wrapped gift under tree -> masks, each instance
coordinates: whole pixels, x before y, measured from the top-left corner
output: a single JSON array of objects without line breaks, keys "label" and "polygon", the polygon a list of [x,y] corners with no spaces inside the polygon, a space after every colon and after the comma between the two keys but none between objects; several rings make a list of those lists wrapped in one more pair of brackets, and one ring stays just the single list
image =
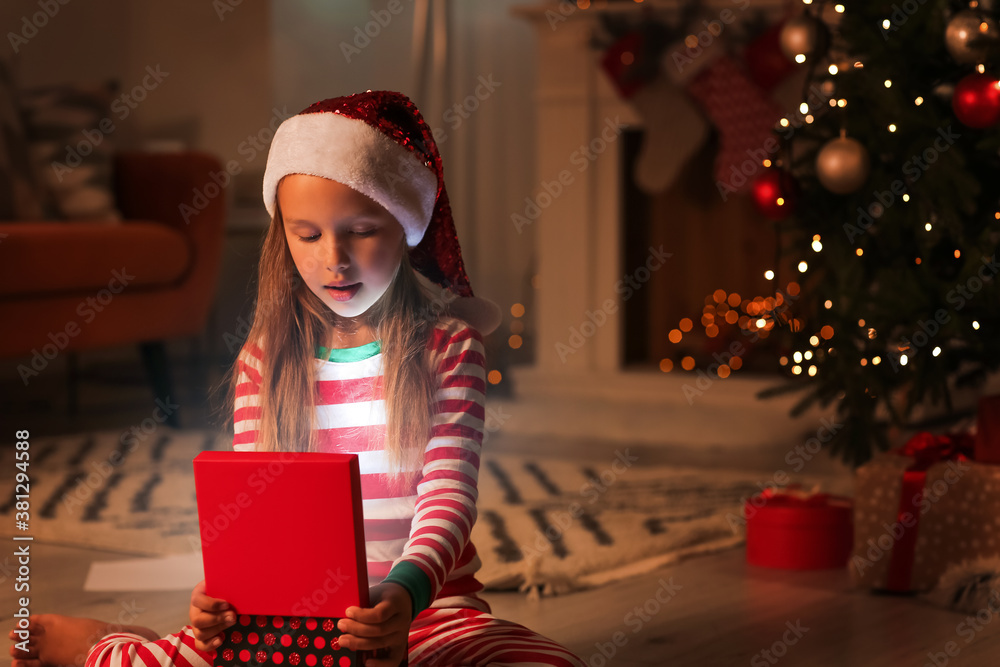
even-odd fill
[{"label": "wrapped gift under tree", "polygon": [[853,582],[861,587],[898,592],[925,592],[933,589],[945,572],[966,562],[1000,557],[1000,465],[995,465],[1000,459],[1000,397],[988,397],[981,401],[976,435],[964,433],[945,435],[921,433],[912,438],[901,448],[880,454],[856,471],[855,485],[854,548],[849,567]]}]

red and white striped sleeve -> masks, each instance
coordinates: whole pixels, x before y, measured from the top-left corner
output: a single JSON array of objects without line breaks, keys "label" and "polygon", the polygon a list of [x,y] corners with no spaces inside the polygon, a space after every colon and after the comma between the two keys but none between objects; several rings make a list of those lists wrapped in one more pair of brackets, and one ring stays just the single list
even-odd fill
[{"label": "red and white striped sleeve", "polygon": [[234,418],[234,433],[233,448],[237,451],[253,451],[256,445],[259,426],[260,412],[259,396],[263,353],[260,347],[248,341],[240,351],[236,362],[239,373],[235,393]]},{"label": "red and white striped sleeve", "polygon": [[152,642],[137,634],[125,632],[109,634],[97,642],[91,649],[86,659],[85,667],[154,667],[165,666],[188,667],[213,667],[216,651],[203,652],[195,648],[195,640],[192,626],[186,625],[182,630]]},{"label": "red and white striped sleeve", "polygon": [[437,386],[431,436],[425,450],[424,464],[417,486],[417,495],[410,535],[396,564],[409,563],[419,568],[430,580],[430,602],[436,598],[470,538],[471,530],[477,518],[478,476],[485,415],[485,360],[482,334],[460,320],[446,317],[437,325],[429,343],[432,365],[436,368]]}]

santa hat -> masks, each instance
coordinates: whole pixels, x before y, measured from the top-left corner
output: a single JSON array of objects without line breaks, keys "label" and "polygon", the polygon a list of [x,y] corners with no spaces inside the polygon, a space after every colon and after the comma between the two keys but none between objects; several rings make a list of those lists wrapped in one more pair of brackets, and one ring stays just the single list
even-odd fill
[{"label": "santa hat", "polygon": [[464,265],[444,181],[442,161],[431,131],[413,101],[398,92],[369,90],[361,93],[319,101],[284,121],[276,131],[270,147],[263,182],[263,199],[269,214],[274,215],[278,181],[287,174],[315,175],[341,183],[370,197],[390,212],[404,228],[410,261],[429,296],[447,312],[468,322],[484,336],[496,329],[501,319],[500,309],[494,302],[474,296]]}]

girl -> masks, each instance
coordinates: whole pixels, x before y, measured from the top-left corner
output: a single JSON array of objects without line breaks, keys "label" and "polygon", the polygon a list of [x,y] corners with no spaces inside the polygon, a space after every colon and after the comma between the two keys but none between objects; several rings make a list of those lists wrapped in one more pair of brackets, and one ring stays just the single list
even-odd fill
[{"label": "girl", "polygon": [[[501,317],[497,305],[474,296],[463,265],[435,140],[414,104],[399,92],[371,91],[315,103],[277,128],[269,153],[263,183],[264,202],[273,219],[262,248],[256,317],[236,364],[231,386],[236,450],[302,450],[358,453],[360,462],[371,607],[349,609],[339,623],[342,647],[373,653],[365,665],[551,665],[581,667],[584,663],[564,647],[520,625],[493,617],[475,575],[481,564],[469,536],[476,517],[477,482],[483,431],[485,382],[483,336],[496,328]],[[236,618],[225,601],[207,597],[202,581],[191,594],[190,625],[161,640],[145,627],[110,633],[98,620],[36,617],[29,655],[11,649],[20,662],[52,664],[86,651],[87,667],[169,664],[203,667],[212,663],[223,632]],[[90,633],[106,634],[92,646]]]}]

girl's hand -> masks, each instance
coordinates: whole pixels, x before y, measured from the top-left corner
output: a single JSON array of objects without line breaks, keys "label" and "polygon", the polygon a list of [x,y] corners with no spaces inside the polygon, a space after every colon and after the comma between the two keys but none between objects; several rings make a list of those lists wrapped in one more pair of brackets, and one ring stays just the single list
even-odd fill
[{"label": "girl's hand", "polygon": [[340,637],[340,645],[350,650],[371,652],[374,656],[364,661],[365,667],[399,667],[408,653],[408,636],[412,617],[412,601],[406,589],[396,583],[383,583],[370,588],[371,608],[349,607],[346,611],[347,618],[338,621],[338,629],[345,634]]},{"label": "girl's hand", "polygon": [[236,622],[236,616],[226,601],[210,597],[205,592],[205,581],[201,580],[193,589],[189,611],[189,617],[195,639],[195,645],[199,650],[207,652],[215,650],[222,642],[221,632]]}]

